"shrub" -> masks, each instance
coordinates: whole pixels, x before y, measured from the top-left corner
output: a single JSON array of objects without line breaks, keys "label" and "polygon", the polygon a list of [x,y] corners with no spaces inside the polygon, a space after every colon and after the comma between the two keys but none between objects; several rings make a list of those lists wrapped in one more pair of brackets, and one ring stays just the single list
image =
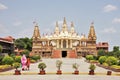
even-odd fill
[{"label": "shrub", "polygon": [[30,57],[31,59],[36,61],[41,59],[42,58],[38,55],[35,55]]},{"label": "shrub", "polygon": [[5,64],[12,65],[14,61],[12,57],[8,56],[5,56],[2,60],[3,64]]},{"label": "shrub", "polygon": [[20,63],[16,62],[14,64],[13,62],[13,67],[16,68],[16,71],[18,67],[19,68],[20,67]]},{"label": "shrub", "polygon": [[0,70],[6,69],[11,67],[11,65],[0,65]]},{"label": "shrub", "polygon": [[99,61],[95,60],[90,60],[90,63],[97,63]]},{"label": "shrub", "polygon": [[30,51],[28,50],[24,50],[21,54],[21,55],[26,54],[24,55],[29,56]]},{"label": "shrub", "polygon": [[57,60],[56,62],[56,66],[58,69],[59,70],[60,70],[62,63],[62,61],[61,60]]},{"label": "shrub", "polygon": [[112,65],[111,68],[118,69],[120,69],[120,66],[116,65]]},{"label": "shrub", "polygon": [[16,56],[15,58],[15,62],[21,63],[21,56]]},{"label": "shrub", "polygon": [[105,56],[101,56],[98,61],[99,61],[100,64],[102,64],[106,61],[107,57]]},{"label": "shrub", "polygon": [[11,55],[10,53],[10,58],[11,56],[14,60],[16,55],[12,53]]},{"label": "shrub", "polygon": [[91,70],[95,70],[96,66],[94,64],[90,64],[89,69]]},{"label": "shrub", "polygon": [[76,70],[78,70],[79,65],[76,63],[75,63],[71,66]]},{"label": "shrub", "polygon": [[120,59],[117,64],[120,66]]},{"label": "shrub", "polygon": [[37,61],[34,60],[30,60],[31,63],[35,63]]},{"label": "shrub", "polygon": [[99,57],[97,56],[93,56],[94,61],[95,60],[98,60]]},{"label": "shrub", "polygon": [[0,55],[0,66],[2,63],[2,59],[5,57],[2,55]]},{"label": "shrub", "polygon": [[94,55],[87,55],[86,57],[87,61],[88,59],[89,61],[94,59],[93,56]]},{"label": "shrub", "polygon": [[106,54],[104,50],[103,49],[99,49],[101,50],[98,50],[98,55],[97,53],[98,57],[103,56],[107,55]]},{"label": "shrub", "polygon": [[0,44],[0,54],[2,52],[2,48],[3,48]]},{"label": "shrub", "polygon": [[38,66],[39,69],[42,70],[43,70],[47,67],[45,63],[39,63]]},{"label": "shrub", "polygon": [[105,67],[110,66],[106,63],[103,63],[103,66],[107,66]]},{"label": "shrub", "polygon": [[107,58],[105,62],[110,66],[112,65],[116,65],[118,60],[116,60],[118,59],[112,56],[111,56]]}]

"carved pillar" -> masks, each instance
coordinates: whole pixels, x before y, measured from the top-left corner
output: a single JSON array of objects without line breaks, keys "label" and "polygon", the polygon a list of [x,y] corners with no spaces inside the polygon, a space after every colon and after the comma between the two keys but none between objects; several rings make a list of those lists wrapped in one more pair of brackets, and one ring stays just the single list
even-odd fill
[{"label": "carved pillar", "polygon": [[63,48],[63,40],[61,40],[61,48]]},{"label": "carved pillar", "polygon": [[48,42],[48,47],[49,45],[49,40]]},{"label": "carved pillar", "polygon": [[66,48],[68,48],[68,40],[66,40]]},{"label": "carved pillar", "polygon": [[57,40],[57,48],[59,48],[59,40]]},{"label": "carved pillar", "polygon": [[81,41],[79,41],[80,43],[80,47],[81,45]]},{"label": "carved pillar", "polygon": [[72,48],[72,40],[70,40],[70,48]]}]

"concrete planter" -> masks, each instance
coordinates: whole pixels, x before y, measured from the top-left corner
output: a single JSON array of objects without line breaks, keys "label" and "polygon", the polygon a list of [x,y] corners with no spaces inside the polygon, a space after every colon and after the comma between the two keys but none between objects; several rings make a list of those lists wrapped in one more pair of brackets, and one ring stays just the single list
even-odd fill
[{"label": "concrete planter", "polygon": [[21,71],[19,70],[15,70],[14,76],[15,75],[21,75]]},{"label": "concrete planter", "polygon": [[56,74],[61,75],[62,73],[61,69],[60,71],[59,69]]},{"label": "concrete planter", "polygon": [[45,70],[40,70],[39,74],[41,75],[45,75],[45,73],[46,75]]},{"label": "concrete planter", "polygon": [[112,73],[112,71],[107,71],[107,75],[111,75]]},{"label": "concrete planter", "polygon": [[73,74],[78,75],[79,73],[78,69],[77,71],[76,69]]},{"label": "concrete planter", "polygon": [[94,75],[94,70],[90,70],[89,73],[89,75]]}]

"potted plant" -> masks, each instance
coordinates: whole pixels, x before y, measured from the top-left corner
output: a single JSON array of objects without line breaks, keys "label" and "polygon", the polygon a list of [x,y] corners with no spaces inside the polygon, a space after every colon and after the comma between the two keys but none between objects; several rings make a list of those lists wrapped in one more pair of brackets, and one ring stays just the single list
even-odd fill
[{"label": "potted plant", "polygon": [[94,64],[90,64],[89,70],[90,68],[89,75],[94,75],[94,71],[96,67]]},{"label": "potted plant", "polygon": [[16,62],[13,64],[13,65],[15,69],[15,73],[13,74],[17,75],[21,75],[20,69],[19,71],[18,68],[20,67],[20,63]]},{"label": "potted plant", "polygon": [[78,71],[79,65],[76,63],[75,63],[71,66],[75,69],[74,74],[79,74],[79,69]]},{"label": "potted plant", "polygon": [[58,69],[56,74],[62,74],[62,71],[60,70],[62,63],[62,61],[61,60],[57,60],[56,62],[56,66]]},{"label": "potted plant", "polygon": [[111,75],[112,73],[112,71],[107,71],[107,75]]},{"label": "potted plant", "polygon": [[40,70],[39,74],[43,75],[46,74],[44,69],[47,67],[45,63],[40,63],[39,62],[38,67]]}]

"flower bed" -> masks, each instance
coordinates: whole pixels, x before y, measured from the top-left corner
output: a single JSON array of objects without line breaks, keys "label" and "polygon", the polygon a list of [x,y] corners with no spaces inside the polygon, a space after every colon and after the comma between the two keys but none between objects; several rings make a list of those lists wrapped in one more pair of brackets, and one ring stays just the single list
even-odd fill
[{"label": "flower bed", "polygon": [[120,72],[120,66],[115,65],[109,66],[102,65],[100,64],[95,64],[98,66],[106,69],[111,70],[115,72]]},{"label": "flower bed", "polygon": [[10,65],[0,65],[0,72],[1,72],[7,71],[10,70],[14,68]]}]

